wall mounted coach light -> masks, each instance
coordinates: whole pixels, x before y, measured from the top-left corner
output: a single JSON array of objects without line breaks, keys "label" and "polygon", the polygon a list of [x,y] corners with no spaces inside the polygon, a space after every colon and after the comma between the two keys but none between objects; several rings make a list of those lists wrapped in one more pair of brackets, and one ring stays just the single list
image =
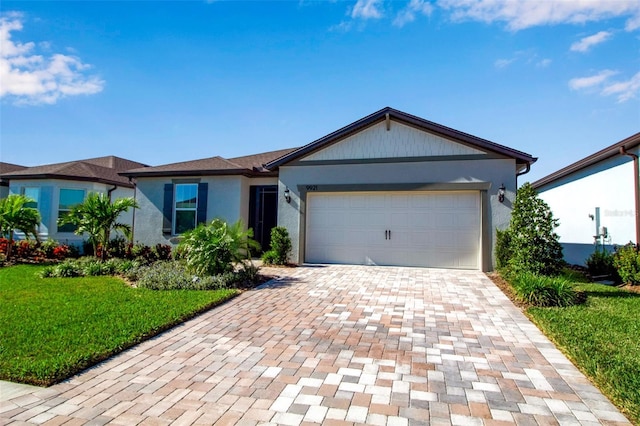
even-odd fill
[{"label": "wall mounted coach light", "polygon": [[291,202],[291,198],[290,191],[287,187],[284,192],[284,197],[286,202],[289,203]]},{"label": "wall mounted coach light", "polygon": [[500,188],[499,186],[498,193],[498,199],[500,203],[503,203],[505,198],[505,193],[506,189],[503,183]]}]

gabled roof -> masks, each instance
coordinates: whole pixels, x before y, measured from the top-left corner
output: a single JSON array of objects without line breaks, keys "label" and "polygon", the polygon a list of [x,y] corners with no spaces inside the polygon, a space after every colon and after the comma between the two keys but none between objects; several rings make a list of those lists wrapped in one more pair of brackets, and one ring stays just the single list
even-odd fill
[{"label": "gabled roof", "polygon": [[519,165],[529,165],[533,163],[538,159],[528,154],[447,127],[389,107],[386,107],[317,140],[277,159],[266,164],[266,168],[272,170],[314,152],[327,147],[388,118],[449,139],[466,144],[473,147],[507,156],[515,159]]},{"label": "gabled roof", "polygon": [[567,166],[532,183],[533,189],[538,189],[574,173],[616,156],[621,155],[620,148],[624,148],[626,150],[630,150],[640,145],[640,132],[639,132],[599,151],[593,154]]},{"label": "gabled roof", "polygon": [[240,175],[252,177],[259,176],[275,176],[275,174],[263,167],[263,164],[278,158],[290,152],[295,149],[286,149],[257,154],[227,159],[218,156],[196,160],[168,164],[159,166],[133,169],[121,172],[121,176],[134,177],[188,176],[227,175]]},{"label": "gabled roof", "polygon": [[0,162],[0,174],[2,174],[17,171],[22,170],[26,168],[26,166],[17,165],[12,163]]},{"label": "gabled roof", "polygon": [[88,181],[130,187],[134,187],[127,178],[119,175],[119,172],[132,168],[146,167],[145,164],[113,156],[106,156],[97,158],[29,167],[6,173],[2,173],[1,177],[4,179],[16,180],[25,179],[60,179],[65,180]]},{"label": "gabled roof", "polygon": [[[13,164],[12,163],[0,162],[0,175],[4,173],[8,173],[25,169],[26,167],[24,166]],[[9,182],[9,180],[0,176],[0,186],[8,186]]]}]

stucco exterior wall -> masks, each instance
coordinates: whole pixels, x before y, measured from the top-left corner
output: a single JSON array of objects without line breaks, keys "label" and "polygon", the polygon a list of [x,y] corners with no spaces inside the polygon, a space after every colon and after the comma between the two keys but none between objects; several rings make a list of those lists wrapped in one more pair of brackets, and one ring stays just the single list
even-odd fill
[{"label": "stucco exterior wall", "polygon": [[630,157],[617,156],[593,166],[539,189],[540,196],[551,208],[555,216],[561,222],[557,229],[564,251],[565,261],[574,264],[583,264],[594,250],[594,235],[596,235],[596,221],[591,219],[588,215],[595,215],[596,206],[600,211],[600,226],[607,226],[609,237],[605,240],[606,246],[622,245],[635,240],[635,212],[633,163]]},{"label": "stucco exterior wall", "polygon": [[[207,177],[186,177],[172,178],[168,177],[148,178],[138,178],[136,184],[136,198],[140,207],[136,212],[134,235],[134,240],[148,245],[154,245],[158,243],[176,245],[179,241],[179,237],[174,235],[164,235],[162,231],[163,223],[164,185],[168,183],[197,182],[208,183],[207,212],[207,221],[219,218],[229,222],[235,222],[241,217],[246,224],[248,216],[248,184],[242,180],[249,180],[241,176],[211,176]],[[242,202],[246,198],[246,205]],[[246,191],[242,188],[247,187]]]},{"label": "stucco exterior wall", "polygon": [[[449,188],[467,188],[471,185],[487,187],[483,212],[483,225],[485,229],[483,241],[483,269],[491,269],[494,264],[493,255],[496,228],[503,229],[507,227],[510,219],[511,206],[515,196],[516,184],[515,160],[510,159],[476,159],[472,160],[353,164],[281,166],[279,174],[279,190],[281,194],[287,187],[291,194],[291,203],[286,203],[283,197],[279,197],[278,225],[288,228],[293,244],[292,262],[300,263],[304,261],[304,221],[305,213],[304,188],[325,185],[369,185],[408,184],[447,184]],[[507,189],[504,203],[498,201],[497,192],[502,183]]]},{"label": "stucco exterior wall", "polygon": [[[39,188],[38,209],[41,215],[42,219],[39,229],[39,238],[42,240],[52,239],[62,243],[74,245],[81,248],[83,242],[88,237],[77,235],[71,232],[58,232],[57,222],[61,189],[77,189],[85,191],[85,197],[89,192],[106,193],[114,186],[95,182],[89,182],[65,180],[47,179],[31,179],[27,180],[13,180],[10,184],[10,194],[21,194],[24,188]],[[131,188],[119,187],[112,194],[112,198],[132,197],[135,191]],[[129,212],[121,216],[120,221],[131,224],[133,220],[133,212]]]}]

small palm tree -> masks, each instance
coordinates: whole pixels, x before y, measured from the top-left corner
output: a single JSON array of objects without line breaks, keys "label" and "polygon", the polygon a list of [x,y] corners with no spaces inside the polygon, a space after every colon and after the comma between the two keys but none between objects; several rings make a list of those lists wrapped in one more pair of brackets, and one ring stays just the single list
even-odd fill
[{"label": "small palm tree", "polygon": [[200,224],[195,228],[184,233],[178,247],[178,251],[186,261],[189,270],[194,273],[204,275],[214,275],[232,271],[235,264],[249,258],[251,249],[259,249],[261,245],[252,239],[253,233],[252,229],[245,230],[242,222],[238,221],[230,225],[219,219],[215,219],[207,224]]},{"label": "small palm tree", "polygon": [[8,236],[7,260],[11,257],[14,234],[14,230],[18,230],[24,233],[28,239],[31,234],[38,241],[37,228],[41,219],[40,215],[37,209],[25,205],[35,201],[23,195],[12,194],[6,198],[0,200],[0,233],[4,236]]},{"label": "small palm tree", "polygon": [[75,206],[64,216],[58,219],[58,225],[71,224],[76,226],[75,234],[79,235],[88,234],[89,238],[94,250],[94,254],[98,253],[98,246],[102,246],[101,259],[104,260],[106,255],[106,249],[110,239],[111,232],[115,230],[122,231],[129,239],[131,235],[131,227],[129,224],[118,222],[119,216],[131,208],[138,208],[136,201],[132,198],[121,198],[117,199],[112,202],[106,194],[100,193],[90,193],[83,203]]}]

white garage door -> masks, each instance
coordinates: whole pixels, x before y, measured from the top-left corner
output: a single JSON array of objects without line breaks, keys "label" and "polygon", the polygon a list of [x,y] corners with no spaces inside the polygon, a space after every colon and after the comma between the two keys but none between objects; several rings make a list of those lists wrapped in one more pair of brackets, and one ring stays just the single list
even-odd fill
[{"label": "white garage door", "polygon": [[391,193],[369,192],[327,193],[308,193],[307,201],[305,261],[309,263],[331,263],[416,266],[446,268],[479,269],[480,237],[480,195],[478,191],[439,192],[395,192]]}]

